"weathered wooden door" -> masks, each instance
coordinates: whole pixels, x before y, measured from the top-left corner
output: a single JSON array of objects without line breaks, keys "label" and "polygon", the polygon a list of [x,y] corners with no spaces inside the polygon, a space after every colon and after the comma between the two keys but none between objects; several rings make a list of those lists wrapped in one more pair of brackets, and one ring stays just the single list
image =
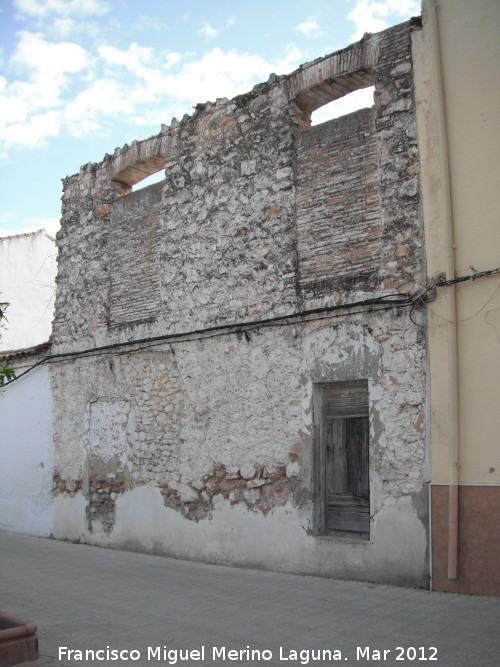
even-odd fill
[{"label": "weathered wooden door", "polygon": [[370,499],[369,484],[369,439],[368,394],[366,386],[330,387],[325,389],[325,424],[324,433],[326,449],[325,455],[326,526],[327,530],[342,530],[360,532],[369,532],[369,514]]}]

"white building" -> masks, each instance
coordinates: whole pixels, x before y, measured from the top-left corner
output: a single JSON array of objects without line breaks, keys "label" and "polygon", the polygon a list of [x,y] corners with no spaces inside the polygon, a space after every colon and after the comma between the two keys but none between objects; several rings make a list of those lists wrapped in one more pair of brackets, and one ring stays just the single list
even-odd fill
[{"label": "white building", "polygon": [[54,239],[48,235],[43,228],[38,231],[0,238],[0,301],[9,303],[6,328],[2,329],[0,340],[0,350],[11,350],[31,347],[47,341],[50,337],[54,306],[55,280],[57,269],[56,263],[57,251]]}]

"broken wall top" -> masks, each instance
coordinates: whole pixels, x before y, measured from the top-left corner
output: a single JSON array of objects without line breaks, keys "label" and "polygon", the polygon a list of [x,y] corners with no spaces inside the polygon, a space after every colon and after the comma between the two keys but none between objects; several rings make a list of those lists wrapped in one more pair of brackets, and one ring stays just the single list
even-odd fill
[{"label": "broken wall top", "polygon": [[[284,315],[320,305],[414,288],[422,276],[421,231],[418,204],[418,152],[415,128],[410,35],[416,23],[409,22],[366,38],[337,53],[304,65],[288,76],[274,76],[245,95],[196,106],[195,113],[163,127],[159,134],[116,150],[99,164],[90,163],[64,182],[62,228],[58,235],[59,269],[54,339],[57,350],[74,349],[144,336],[186,331],[217,325]],[[311,112],[348,91],[374,84],[375,106],[312,128],[308,126]],[[164,181],[132,193],[131,187],[153,172],[165,169]]]}]

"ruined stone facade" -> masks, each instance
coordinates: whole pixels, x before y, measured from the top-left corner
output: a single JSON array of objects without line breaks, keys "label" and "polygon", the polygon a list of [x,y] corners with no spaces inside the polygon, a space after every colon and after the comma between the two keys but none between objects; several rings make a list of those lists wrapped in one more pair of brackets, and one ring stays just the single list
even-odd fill
[{"label": "ruined stone facade", "polygon": [[[305,65],[289,76],[272,77],[245,95],[198,106],[194,114],[163,127],[160,134],[119,150],[64,181],[62,228],[58,236],[59,270],[51,369],[55,420],[54,524],[56,537],[158,552],[174,556],[321,575],[417,585],[428,583],[427,495],[428,465],[425,320],[418,308],[389,307],[388,301],[422,288],[424,276],[410,32],[419,27],[408,22],[362,40],[347,49]],[[317,396],[324,385],[368,381],[370,525],[367,535],[323,530],[318,522],[321,487],[321,428]],[[374,84],[375,106],[315,127],[309,127],[310,112],[347,91]],[[163,182],[132,193],[133,184],[159,169],[166,170]]]}]

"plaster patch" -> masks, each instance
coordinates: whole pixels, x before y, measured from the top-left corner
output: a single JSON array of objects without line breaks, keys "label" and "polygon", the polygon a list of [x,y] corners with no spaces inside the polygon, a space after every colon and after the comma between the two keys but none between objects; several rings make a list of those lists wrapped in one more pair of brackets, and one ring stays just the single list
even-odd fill
[{"label": "plaster patch", "polygon": [[116,457],[125,458],[127,450],[128,418],[130,409],[129,402],[124,400],[111,400],[101,399],[90,403],[90,423],[88,445],[89,453],[105,461],[110,460]]}]

